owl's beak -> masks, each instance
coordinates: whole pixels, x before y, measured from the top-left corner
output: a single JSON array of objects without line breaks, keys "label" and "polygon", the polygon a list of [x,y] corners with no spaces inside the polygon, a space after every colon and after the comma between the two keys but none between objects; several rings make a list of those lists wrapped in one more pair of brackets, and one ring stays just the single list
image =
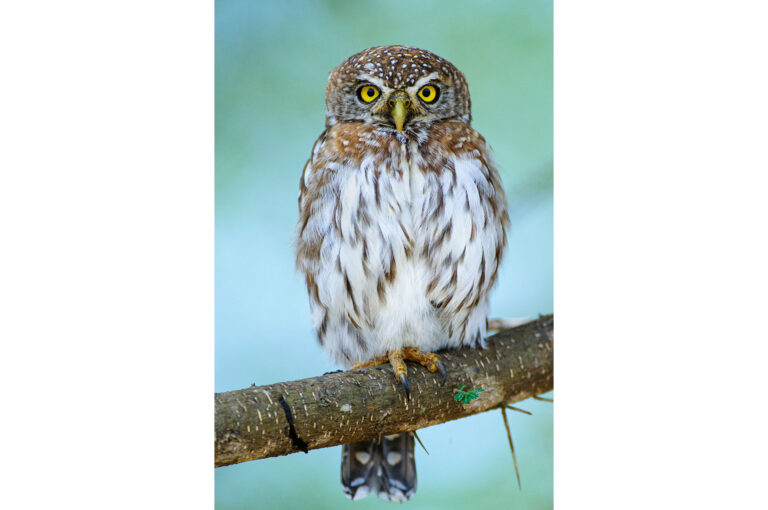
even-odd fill
[{"label": "owl's beak", "polygon": [[410,99],[405,91],[395,91],[390,97],[388,103],[392,117],[395,123],[398,132],[402,132],[406,117],[407,117],[408,109],[411,103]]}]

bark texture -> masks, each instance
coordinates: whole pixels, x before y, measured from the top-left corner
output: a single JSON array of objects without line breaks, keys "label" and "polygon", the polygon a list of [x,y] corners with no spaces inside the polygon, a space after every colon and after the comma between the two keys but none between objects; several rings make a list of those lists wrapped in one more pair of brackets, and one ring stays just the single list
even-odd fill
[{"label": "bark texture", "polygon": [[[503,403],[514,403],[553,389],[553,315],[548,315],[526,324],[502,331],[489,338],[487,349],[462,348],[438,353],[447,368],[447,381],[442,385],[439,373],[431,373],[417,364],[408,362],[408,379],[411,390],[410,400],[396,380],[389,365],[326,374],[322,376],[215,394],[215,467],[370,439],[378,436],[419,429],[493,409]],[[478,397],[464,406],[454,400],[454,392],[463,384],[468,388],[483,388]]]}]

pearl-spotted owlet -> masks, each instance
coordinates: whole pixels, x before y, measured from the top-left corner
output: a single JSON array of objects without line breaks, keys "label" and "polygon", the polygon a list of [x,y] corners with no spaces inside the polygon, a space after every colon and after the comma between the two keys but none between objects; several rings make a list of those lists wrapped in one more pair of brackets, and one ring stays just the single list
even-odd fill
[{"label": "pearl-spotted owlet", "polygon": [[[409,391],[404,360],[416,361],[445,377],[445,368],[433,351],[460,346],[483,346],[487,327],[488,299],[506,243],[507,209],[500,177],[485,139],[471,127],[471,103],[465,76],[448,61],[428,51],[405,46],[374,47],[351,56],[331,72],[327,85],[325,129],[317,140],[301,177],[297,234],[297,266],[306,278],[312,322],[321,346],[344,367],[360,367],[389,362],[405,392]],[[416,489],[413,433],[403,433],[343,446],[341,476],[345,493],[354,500],[376,491],[382,499],[408,501]]]}]

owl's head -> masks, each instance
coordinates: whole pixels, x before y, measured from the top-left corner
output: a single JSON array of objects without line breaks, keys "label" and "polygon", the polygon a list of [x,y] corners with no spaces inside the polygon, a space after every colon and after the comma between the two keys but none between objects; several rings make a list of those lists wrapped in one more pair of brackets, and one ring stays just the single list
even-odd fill
[{"label": "owl's head", "polygon": [[326,126],[344,122],[362,122],[376,125],[395,132],[416,133],[436,121],[453,120],[471,121],[471,103],[467,84],[463,74],[450,62],[428,51],[405,46],[380,46],[362,51],[348,58],[331,72],[326,90]]}]

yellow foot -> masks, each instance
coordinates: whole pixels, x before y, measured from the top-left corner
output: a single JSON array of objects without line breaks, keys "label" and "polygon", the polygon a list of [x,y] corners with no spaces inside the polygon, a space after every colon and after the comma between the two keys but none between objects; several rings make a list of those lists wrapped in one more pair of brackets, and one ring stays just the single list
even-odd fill
[{"label": "yellow foot", "polygon": [[353,365],[353,369],[356,369],[379,365],[389,362],[392,366],[396,377],[401,383],[404,389],[408,398],[410,395],[410,391],[406,376],[407,370],[404,360],[414,361],[419,363],[433,373],[439,369],[442,376],[442,382],[445,383],[447,373],[444,365],[435,354],[428,352],[424,352],[415,347],[404,347],[404,348],[391,351],[387,354],[364,362],[357,362]]}]

